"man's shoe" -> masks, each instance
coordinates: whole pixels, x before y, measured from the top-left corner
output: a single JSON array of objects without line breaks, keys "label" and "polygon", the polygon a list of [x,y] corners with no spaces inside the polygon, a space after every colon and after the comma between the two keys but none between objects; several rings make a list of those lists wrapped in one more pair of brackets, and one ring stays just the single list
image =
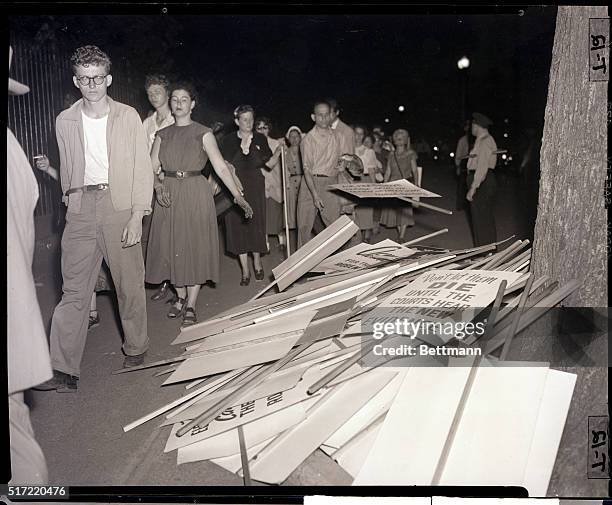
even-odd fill
[{"label": "man's shoe", "polygon": [[76,392],[78,377],[54,370],[53,373],[53,377],[47,381],[32,388],[32,389],[40,391],[46,391],[57,390],[57,392]]},{"label": "man's shoe", "polygon": [[77,390],[78,384],[77,386],[78,377],[67,375],[65,383],[57,388],[57,393],[75,393]]},{"label": "man's shoe", "polygon": [[88,324],[88,330],[92,329],[100,324],[100,318],[98,313],[96,311],[95,316],[90,312]]},{"label": "man's shoe", "polygon": [[123,367],[126,368],[137,366],[144,364],[144,357],[145,359],[146,352],[141,354],[133,356],[128,355],[124,358]]},{"label": "man's shoe", "polygon": [[160,300],[165,298],[170,290],[169,287],[169,283],[167,282],[163,282],[157,292],[155,293],[151,296],[151,300],[155,301]]}]

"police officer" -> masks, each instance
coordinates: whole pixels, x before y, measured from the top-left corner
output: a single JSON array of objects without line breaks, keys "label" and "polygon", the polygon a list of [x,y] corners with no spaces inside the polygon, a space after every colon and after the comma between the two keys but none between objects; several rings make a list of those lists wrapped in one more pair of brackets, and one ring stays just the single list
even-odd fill
[{"label": "police officer", "polygon": [[493,124],[489,118],[480,113],[473,113],[472,126],[472,133],[476,138],[474,146],[470,152],[467,167],[468,171],[467,184],[469,189],[466,197],[470,204],[470,213],[473,237],[475,246],[487,245],[496,241],[496,227],[494,213],[496,183],[494,170],[497,160],[497,144],[487,129]]}]

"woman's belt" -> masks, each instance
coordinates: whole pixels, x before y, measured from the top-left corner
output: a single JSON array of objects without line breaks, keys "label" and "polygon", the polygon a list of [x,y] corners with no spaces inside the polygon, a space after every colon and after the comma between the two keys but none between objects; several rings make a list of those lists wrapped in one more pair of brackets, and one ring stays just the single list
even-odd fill
[{"label": "woman's belt", "polygon": [[180,179],[197,176],[201,176],[202,175],[202,171],[175,171],[167,172],[169,171],[164,171],[164,176],[167,177]]}]

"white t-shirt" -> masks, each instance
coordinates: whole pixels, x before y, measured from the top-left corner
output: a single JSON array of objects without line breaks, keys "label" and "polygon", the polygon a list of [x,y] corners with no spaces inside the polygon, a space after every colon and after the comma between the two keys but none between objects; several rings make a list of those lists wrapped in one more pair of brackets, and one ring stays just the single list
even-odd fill
[{"label": "white t-shirt", "polygon": [[85,169],[84,184],[88,185],[108,183],[108,175],[109,165],[106,136],[106,132],[108,115],[98,119],[91,118],[82,112],[85,147]]}]

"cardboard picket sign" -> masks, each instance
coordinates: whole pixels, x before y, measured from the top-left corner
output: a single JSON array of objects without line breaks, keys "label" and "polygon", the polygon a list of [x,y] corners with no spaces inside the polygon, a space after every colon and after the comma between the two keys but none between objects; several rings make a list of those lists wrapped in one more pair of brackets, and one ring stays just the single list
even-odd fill
[{"label": "cardboard picket sign", "polygon": [[359,198],[413,198],[417,197],[422,198],[442,197],[440,195],[416,186],[405,179],[384,183],[354,183],[350,184],[344,183],[330,185],[331,188],[351,194]]},{"label": "cardboard picket sign", "polygon": [[313,367],[306,372],[302,380],[296,387],[286,391],[280,391],[262,398],[242,400],[240,404],[227,408],[216,417],[212,422],[205,426],[195,426],[187,433],[181,437],[176,436],[176,432],[189,421],[184,421],[174,424],[166,445],[164,452],[168,452],[211,437],[273,413],[317,395],[308,396],[307,391],[309,386],[321,377],[321,373],[318,367]]},{"label": "cardboard picket sign", "polygon": [[403,259],[411,256],[418,251],[405,247],[389,238],[375,244],[361,243],[351,248],[329,257],[311,270],[313,272],[322,272],[326,273],[335,272],[343,272],[354,271],[372,267],[383,264],[389,261]]},{"label": "cardboard picket sign", "polygon": [[247,348],[240,347],[213,354],[207,354],[187,359],[181,363],[178,367],[163,384],[165,385],[220,373],[243,367],[267,362],[282,358],[288,353],[303,334],[303,330],[296,330],[285,334],[280,338],[276,340],[259,342],[251,345]]},{"label": "cardboard picket sign", "polygon": [[281,483],[313,452],[334,432],[346,422],[393,378],[396,374],[380,370],[374,370],[347,382],[333,389],[309,411],[305,420],[282,434],[263,450],[250,466],[251,477],[256,480],[268,483]]},{"label": "cardboard picket sign", "polygon": [[[240,453],[232,454],[232,455],[220,458],[215,458],[209,461],[232,473],[238,473],[242,467],[242,457]],[[247,445],[247,454],[249,458],[257,455],[279,435],[277,435],[253,446]],[[235,433],[236,439],[239,437],[236,429]],[[182,460],[181,464],[188,461]],[[181,449],[176,454],[180,453]]]},{"label": "cardboard picket sign", "polygon": [[360,229],[350,218],[345,215],[341,215],[337,220],[300,248],[286,260],[272,270],[278,288],[281,292],[285,289],[345,243]]},{"label": "cardboard picket sign", "polygon": [[[306,366],[294,367],[279,371],[273,374],[264,381],[248,395],[250,400],[262,398],[280,391],[286,391],[294,388],[302,379],[305,373]],[[221,399],[236,390],[239,386],[235,385],[224,389],[216,391],[201,398],[197,398],[196,401],[184,408],[177,409],[166,416],[166,421],[163,422],[162,426],[174,424],[183,421],[194,419]]]},{"label": "cardboard picket sign", "polygon": [[[493,302],[500,284],[504,279],[510,285],[521,277],[520,273],[504,271],[470,270],[462,271],[441,269],[424,272],[412,282],[385,298],[377,309],[363,318],[361,323],[362,331],[369,331],[382,324],[382,317],[401,321],[405,328],[410,328],[414,337],[434,345],[444,344],[454,338],[466,338],[475,333],[484,331],[484,324],[474,325],[464,332],[456,323],[470,321],[484,308]],[[441,324],[433,331],[429,331],[432,327],[430,323]],[[408,337],[413,335],[402,334]]]},{"label": "cardboard picket sign", "polygon": [[[243,425],[246,447],[252,447],[275,436],[305,419],[307,404],[319,400],[315,397],[300,403],[295,404],[271,415],[265,416]],[[193,444],[178,449],[177,460],[178,464],[195,461],[206,460],[225,457],[241,453],[236,429],[227,431]]]}]

